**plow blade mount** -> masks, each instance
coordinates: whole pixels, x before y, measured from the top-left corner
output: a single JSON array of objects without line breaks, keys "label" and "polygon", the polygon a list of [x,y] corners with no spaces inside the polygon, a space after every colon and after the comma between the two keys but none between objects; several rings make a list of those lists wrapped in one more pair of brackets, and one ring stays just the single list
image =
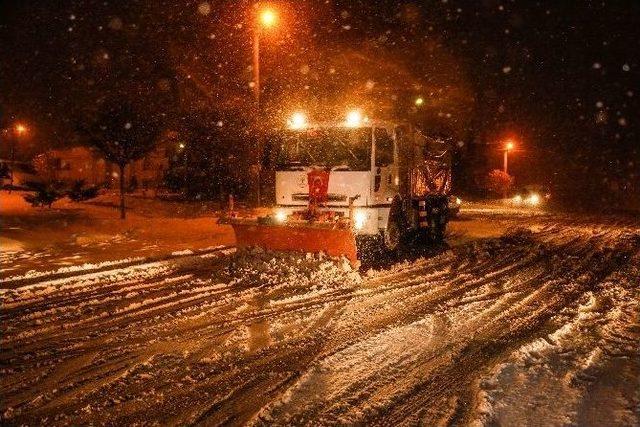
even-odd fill
[{"label": "plow blade mount", "polygon": [[233,221],[231,222],[236,238],[237,248],[260,247],[268,250],[277,251],[309,252],[313,253],[323,252],[331,256],[346,256],[354,266],[357,262],[357,253],[355,237],[350,227],[337,227],[333,224],[318,224],[314,223],[294,224],[290,223],[282,224],[260,224],[256,222]]}]

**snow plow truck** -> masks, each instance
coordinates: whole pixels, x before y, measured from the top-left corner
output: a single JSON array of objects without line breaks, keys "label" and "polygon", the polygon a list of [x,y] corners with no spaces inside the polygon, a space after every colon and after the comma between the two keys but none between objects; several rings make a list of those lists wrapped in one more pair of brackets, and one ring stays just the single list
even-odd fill
[{"label": "snow plow truck", "polygon": [[374,242],[386,251],[396,252],[408,241],[413,245],[424,245],[443,239],[448,217],[448,196],[451,185],[450,147],[444,141],[428,137],[409,124],[367,119],[358,111],[351,111],[343,122],[309,123],[301,112],[291,117],[288,128],[275,133],[270,141],[276,154],[275,191],[276,203],[269,214],[259,217],[243,217],[232,211],[222,221],[233,225],[238,248],[257,247],[277,251],[323,252],[331,256],[345,256],[355,265],[358,261],[358,251]]}]

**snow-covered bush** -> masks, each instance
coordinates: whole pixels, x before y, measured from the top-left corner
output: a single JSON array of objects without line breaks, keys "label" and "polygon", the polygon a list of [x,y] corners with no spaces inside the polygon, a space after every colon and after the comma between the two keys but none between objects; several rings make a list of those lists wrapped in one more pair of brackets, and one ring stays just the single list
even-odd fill
[{"label": "snow-covered bush", "polygon": [[75,181],[67,193],[68,197],[73,201],[78,202],[88,200],[97,197],[99,189],[99,187],[94,185],[92,186],[87,186],[85,180],[80,179]]},{"label": "snow-covered bush", "polygon": [[34,207],[42,207],[47,206],[51,209],[52,204],[64,196],[64,193],[60,189],[59,185],[52,183],[43,184],[37,183],[31,183],[30,186],[34,191],[34,193],[25,195],[24,199]]}]

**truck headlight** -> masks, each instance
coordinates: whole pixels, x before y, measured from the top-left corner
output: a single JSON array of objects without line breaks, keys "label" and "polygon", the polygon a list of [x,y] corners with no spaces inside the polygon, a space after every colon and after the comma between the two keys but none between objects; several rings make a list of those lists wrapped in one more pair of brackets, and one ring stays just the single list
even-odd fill
[{"label": "truck headlight", "polygon": [[284,223],[287,219],[287,213],[286,211],[282,209],[278,209],[277,211],[276,209],[274,216],[276,221],[280,223]]},{"label": "truck headlight", "polygon": [[367,217],[367,216],[366,212],[362,211],[363,210],[359,210],[354,212],[353,217],[353,224],[355,229],[358,230],[363,229],[366,223]]},{"label": "truck headlight", "polygon": [[540,202],[540,197],[538,194],[534,193],[530,195],[530,196],[528,199],[528,203],[533,206],[537,206]]}]

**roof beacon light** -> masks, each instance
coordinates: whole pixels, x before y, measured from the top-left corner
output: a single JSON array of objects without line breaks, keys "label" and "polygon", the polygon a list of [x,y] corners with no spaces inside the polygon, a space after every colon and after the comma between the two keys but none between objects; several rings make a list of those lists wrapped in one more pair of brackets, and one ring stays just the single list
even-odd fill
[{"label": "roof beacon light", "polygon": [[292,129],[302,129],[306,127],[307,123],[307,119],[306,115],[302,112],[295,112],[291,117],[289,121],[289,127]]},{"label": "roof beacon light", "polygon": [[345,122],[348,127],[356,127],[360,126],[363,121],[363,117],[361,112],[359,111],[361,110],[352,110],[350,111],[349,111],[346,117],[346,122]]}]

